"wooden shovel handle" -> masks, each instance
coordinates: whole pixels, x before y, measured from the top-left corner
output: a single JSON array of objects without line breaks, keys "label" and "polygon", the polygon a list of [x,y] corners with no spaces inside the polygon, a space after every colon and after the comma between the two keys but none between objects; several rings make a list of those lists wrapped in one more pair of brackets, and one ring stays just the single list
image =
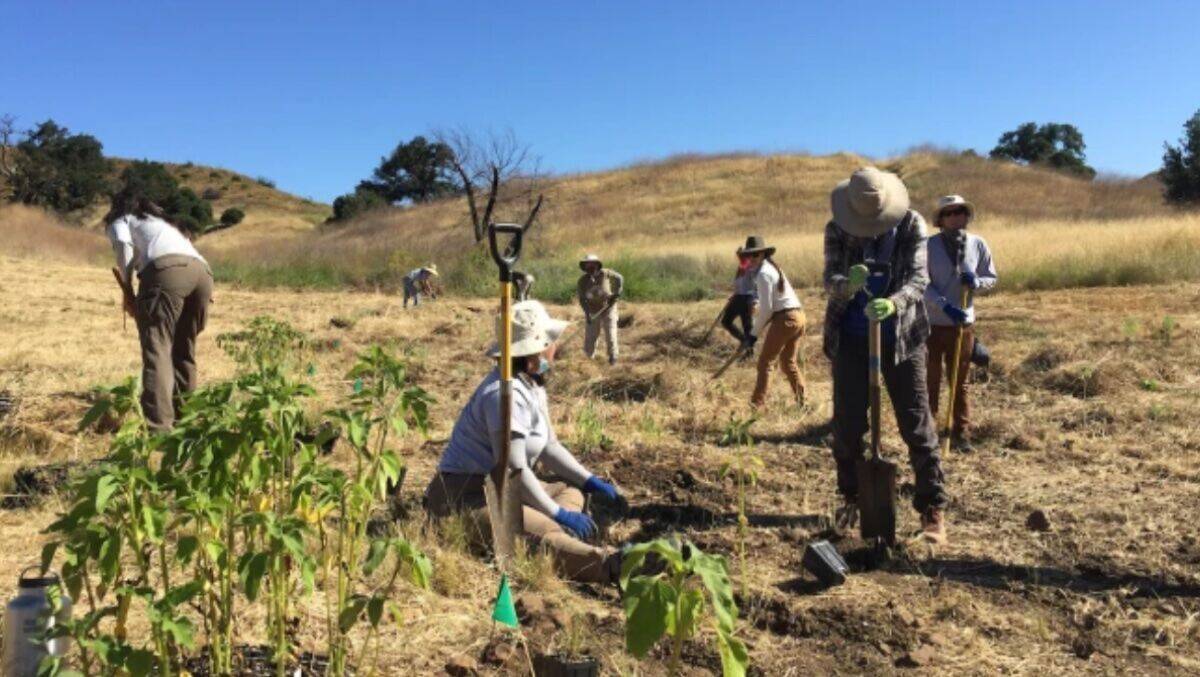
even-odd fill
[{"label": "wooden shovel handle", "polygon": [[881,391],[882,387],[881,346],[881,322],[871,319],[869,323],[869,396],[870,418],[871,452],[874,458],[881,458]]}]

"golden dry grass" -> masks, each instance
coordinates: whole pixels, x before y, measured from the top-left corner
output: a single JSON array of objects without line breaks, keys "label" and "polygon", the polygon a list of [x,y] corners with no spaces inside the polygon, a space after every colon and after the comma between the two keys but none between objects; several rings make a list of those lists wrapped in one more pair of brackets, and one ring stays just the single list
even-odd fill
[{"label": "golden dry grass", "polygon": [[[777,381],[765,414],[752,430],[768,469],[750,495],[749,600],[743,600],[744,635],[763,674],[892,673],[896,659],[919,645],[935,648],[928,674],[1190,673],[1200,669],[1200,537],[1192,517],[1200,508],[1195,488],[1200,478],[1200,310],[1200,285],[1175,284],[1123,289],[1004,293],[982,299],[980,333],[997,359],[990,381],[975,385],[978,453],[947,458],[951,545],[941,549],[910,547],[899,560],[822,593],[798,566],[803,544],[822,532],[818,521],[835,505],[831,460],[822,440],[830,412],[827,364],[819,352],[819,296],[803,291],[811,333],[804,341],[811,406],[790,408]],[[584,416],[599,420],[611,445],[579,452],[584,463],[616,479],[630,496],[635,514],[612,528],[611,539],[644,538],[678,528],[707,550],[730,553],[735,534],[733,486],[717,477],[728,450],[716,445],[729,414],[745,415],[753,370],[737,367],[721,383],[709,384],[708,375],[734,347],[720,334],[707,346],[697,341],[718,308],[715,302],[626,306],[625,359],[615,371],[580,357],[577,331],[567,340],[550,389],[559,435],[573,444]],[[18,415],[3,421],[3,458],[11,463],[94,457],[103,452],[104,438],[72,434],[90,385],[115,381],[137,369],[136,337],[121,332],[116,293],[102,268],[5,258],[0,263],[0,386],[23,397]],[[458,411],[489,365],[481,355],[491,329],[491,300],[437,302],[405,313],[396,297],[367,293],[255,292],[218,287],[210,328],[199,341],[204,380],[230,376],[232,367],[213,339],[264,312],[287,320],[313,337],[318,408],[348,386],[342,376],[358,349],[382,342],[410,356],[416,377],[436,398],[430,444],[406,450],[410,471],[407,500],[414,505]],[[494,574],[467,554],[452,534],[429,531],[419,537],[445,571],[433,593],[404,592],[400,601],[407,623],[383,637],[385,663],[393,674],[437,674],[452,656],[480,657],[488,640],[487,604],[496,584]],[[620,652],[620,610],[613,593],[550,584],[535,564],[529,580],[549,602],[589,618],[592,647],[612,674],[634,674],[635,664]],[[1,566],[10,572],[37,558],[39,535],[59,505],[53,500],[30,510],[0,510]],[[693,674],[709,674],[716,663],[712,651],[697,644],[688,651]],[[1046,511],[1052,528],[1043,533],[1026,530],[1025,519],[1034,508]],[[564,641],[555,631],[526,628],[535,645]],[[520,659],[505,667],[483,664],[484,673],[518,674]],[[884,443],[901,459],[899,439],[888,424]],[[638,674],[662,674],[661,662],[638,665]],[[315,644],[317,624],[305,623],[300,637]],[[333,316],[356,320],[349,330],[329,325]],[[902,513],[902,530],[915,530],[915,514]],[[551,312],[578,319],[578,309],[560,306]],[[838,546],[854,551],[852,537]]]}]

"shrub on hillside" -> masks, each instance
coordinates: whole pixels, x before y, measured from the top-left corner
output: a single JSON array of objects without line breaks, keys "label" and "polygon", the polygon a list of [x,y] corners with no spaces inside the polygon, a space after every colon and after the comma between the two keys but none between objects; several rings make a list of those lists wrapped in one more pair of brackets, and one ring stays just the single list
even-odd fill
[{"label": "shrub on hillside", "polygon": [[48,119],[26,134],[26,138],[18,144],[10,185],[11,201],[50,208],[59,212],[67,212],[88,207],[108,189],[109,161],[103,157],[101,142],[89,135],[72,133]]},{"label": "shrub on hillside", "polygon": [[222,196],[222,191],[213,187],[206,187],[201,194],[201,197],[206,200],[210,201],[219,200]]},{"label": "shrub on hillside", "polygon": [[259,176],[254,179],[258,184],[268,188],[275,188],[276,186],[274,181],[264,176]]},{"label": "shrub on hillside", "polygon": [[1164,185],[1164,196],[1169,203],[1200,205],[1200,109],[1184,124],[1184,134],[1178,147],[1165,144],[1162,168],[1158,176]]},{"label": "shrub on hillside", "polygon": [[212,205],[187,187],[181,188],[178,183],[161,163],[146,161],[135,161],[121,173],[120,188],[121,193],[144,196],[159,206],[166,212],[168,220],[177,226],[194,234],[201,234],[213,224]]},{"label": "shrub on hillside", "polygon": [[1051,123],[1039,125],[1033,122],[1028,122],[1011,131],[1004,133],[990,153],[992,158],[1045,166],[1065,171],[1089,179],[1095,177],[1096,171],[1085,163],[1085,145],[1081,132],[1071,124]]},{"label": "shrub on hillside", "polygon": [[333,214],[329,220],[335,222],[348,220],[372,210],[380,208],[388,205],[387,200],[376,192],[372,190],[360,188],[354,192],[343,195],[335,199],[332,206]]},{"label": "shrub on hillside", "polygon": [[245,215],[241,209],[235,208],[228,208],[220,215],[220,222],[222,226],[229,227],[238,224],[244,219]]}]

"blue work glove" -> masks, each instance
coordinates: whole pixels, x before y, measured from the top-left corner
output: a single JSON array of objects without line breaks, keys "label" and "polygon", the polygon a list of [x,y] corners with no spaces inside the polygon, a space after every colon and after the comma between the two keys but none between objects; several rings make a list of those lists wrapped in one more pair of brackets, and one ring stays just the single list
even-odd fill
[{"label": "blue work glove", "polygon": [[959,325],[966,324],[968,319],[967,313],[962,309],[955,305],[948,303],[941,307],[946,316]]},{"label": "blue work glove", "polygon": [[960,280],[962,284],[971,290],[976,290],[979,286],[978,276],[973,271],[965,271],[961,273]]},{"label": "blue work glove", "polygon": [[620,500],[620,494],[616,488],[611,484],[599,478],[594,474],[587,479],[582,488],[585,493],[597,493],[603,496],[610,501],[617,502]]},{"label": "blue work glove", "polygon": [[572,534],[582,540],[586,540],[592,537],[596,531],[596,526],[594,521],[587,515],[583,513],[569,510],[560,507],[554,517],[555,522]]}]

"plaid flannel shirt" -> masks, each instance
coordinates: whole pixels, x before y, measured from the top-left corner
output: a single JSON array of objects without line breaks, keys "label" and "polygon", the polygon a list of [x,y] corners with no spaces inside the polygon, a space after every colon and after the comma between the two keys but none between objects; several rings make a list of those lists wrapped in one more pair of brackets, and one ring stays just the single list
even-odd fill
[{"label": "plaid flannel shirt", "polygon": [[[925,306],[924,294],[929,281],[926,263],[926,240],[924,219],[914,210],[910,210],[897,228],[895,245],[890,263],[891,271],[887,296],[896,305],[897,315],[895,345],[895,362],[900,363],[922,347],[929,335],[930,328]],[[863,248],[861,240],[846,233],[835,222],[831,221],[826,226],[824,240],[824,286],[828,296],[823,332],[823,346],[825,354],[832,360],[836,355],[840,338],[843,317],[853,296],[849,288],[848,273],[850,267],[863,262]]]}]

